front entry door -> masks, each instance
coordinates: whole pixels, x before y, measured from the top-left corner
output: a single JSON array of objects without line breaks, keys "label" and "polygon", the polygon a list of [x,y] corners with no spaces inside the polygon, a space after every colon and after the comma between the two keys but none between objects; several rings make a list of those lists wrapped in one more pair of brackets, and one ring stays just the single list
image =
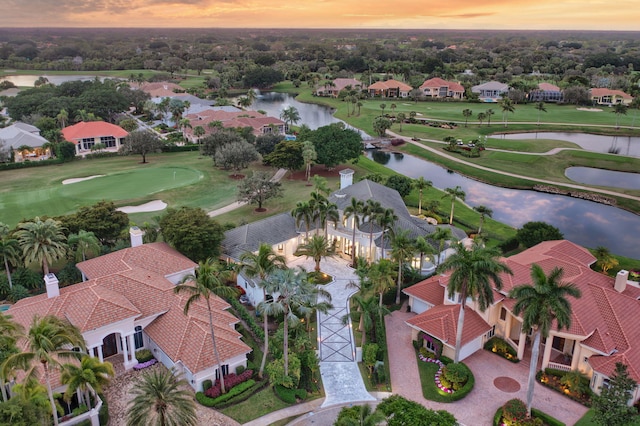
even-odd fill
[{"label": "front entry door", "polygon": [[105,358],[109,357],[118,353],[118,349],[116,333],[109,335],[103,339],[103,357]]}]

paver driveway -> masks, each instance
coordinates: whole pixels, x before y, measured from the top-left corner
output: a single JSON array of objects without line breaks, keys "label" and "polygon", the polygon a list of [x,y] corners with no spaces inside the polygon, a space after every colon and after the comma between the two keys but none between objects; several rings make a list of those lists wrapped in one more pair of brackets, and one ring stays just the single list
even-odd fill
[{"label": "paver driveway", "polygon": [[[526,399],[526,387],[528,376],[528,366],[523,363],[514,364],[482,349],[464,360],[475,376],[475,386],[472,392],[462,400],[447,404],[430,401],[423,398],[415,353],[411,340],[411,330],[404,321],[416,314],[401,309],[385,317],[390,365],[391,380],[393,393],[398,394],[432,409],[443,409],[453,413],[461,424],[472,426],[491,425],[496,410],[508,400],[514,398]],[[587,408],[537,383],[534,392],[534,407],[542,410],[568,425],[572,425],[587,412]],[[513,378],[520,384],[520,390],[512,393],[501,391],[494,386],[494,379],[505,376]]]}]

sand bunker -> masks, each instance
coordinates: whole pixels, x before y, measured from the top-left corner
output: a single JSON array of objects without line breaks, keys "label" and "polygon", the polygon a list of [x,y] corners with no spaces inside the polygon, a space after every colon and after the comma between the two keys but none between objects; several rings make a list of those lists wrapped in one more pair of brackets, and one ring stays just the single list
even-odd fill
[{"label": "sand bunker", "polygon": [[579,111],[596,112],[601,112],[604,110],[597,108],[575,108]]},{"label": "sand bunker", "polygon": [[126,206],[118,208],[117,210],[127,213],[127,214],[132,213],[151,212],[163,210],[167,207],[167,204],[160,200],[155,200],[150,202],[136,206]]},{"label": "sand bunker", "polygon": [[82,178],[75,178],[63,180],[62,183],[64,185],[71,184],[79,182],[96,178],[106,176],[104,175],[95,175],[91,176]]}]

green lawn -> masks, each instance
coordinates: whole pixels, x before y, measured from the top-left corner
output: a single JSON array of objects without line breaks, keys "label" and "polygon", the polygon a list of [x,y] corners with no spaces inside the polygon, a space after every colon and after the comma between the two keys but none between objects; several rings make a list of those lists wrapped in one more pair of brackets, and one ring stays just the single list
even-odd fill
[{"label": "green lawn", "polygon": [[224,414],[232,418],[242,424],[250,421],[269,413],[288,407],[289,405],[278,398],[271,386],[267,386],[266,388],[260,391],[247,400],[227,408],[219,410]]},{"label": "green lawn", "polygon": [[416,356],[422,389],[424,398],[430,400],[438,402],[452,402],[435,384],[434,377],[439,368],[438,364],[430,362],[425,362],[419,359],[416,351]]},{"label": "green lawn", "polygon": [[[577,426],[598,426],[598,424],[592,421],[593,415],[594,417],[594,413],[593,409],[590,409],[590,410],[586,412],[584,416],[574,425]],[[635,420],[627,426],[640,426],[640,416],[636,416]]]}]

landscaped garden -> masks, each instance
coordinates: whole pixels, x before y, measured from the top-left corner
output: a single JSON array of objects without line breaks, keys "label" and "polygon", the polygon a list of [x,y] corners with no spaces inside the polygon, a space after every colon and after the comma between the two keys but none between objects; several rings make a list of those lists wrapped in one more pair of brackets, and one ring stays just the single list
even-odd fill
[{"label": "landscaped garden", "polygon": [[527,408],[525,403],[518,399],[513,399],[508,401],[501,407],[497,411],[493,420],[493,426],[565,426],[565,424],[557,420],[548,414],[536,409],[532,409],[530,418],[527,418]]},{"label": "landscaped garden", "polygon": [[450,359],[441,355],[436,352],[432,352],[421,346],[416,353],[423,395],[426,399],[438,402],[451,402],[459,400],[463,398],[470,393],[474,386],[475,380],[472,372],[463,362],[455,363]]},{"label": "landscaped garden", "polygon": [[516,363],[520,361],[517,357],[517,351],[510,346],[505,340],[497,336],[494,336],[485,343],[484,349],[496,354],[512,362]]}]

